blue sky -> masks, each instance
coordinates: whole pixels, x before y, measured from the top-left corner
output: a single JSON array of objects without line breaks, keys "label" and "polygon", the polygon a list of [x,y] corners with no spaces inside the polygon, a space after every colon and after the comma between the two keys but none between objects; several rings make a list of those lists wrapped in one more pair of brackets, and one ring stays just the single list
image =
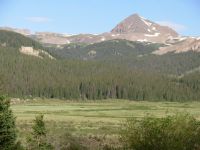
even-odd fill
[{"label": "blue sky", "polygon": [[18,28],[25,28],[29,29],[33,31],[45,31],[65,33],[73,34],[82,33],[100,33],[109,31],[118,23],[125,18],[134,13],[137,13],[142,16],[156,22],[171,26],[177,30],[180,34],[185,35],[189,35],[200,36],[200,0],[0,0],[0,26],[6,26]]}]

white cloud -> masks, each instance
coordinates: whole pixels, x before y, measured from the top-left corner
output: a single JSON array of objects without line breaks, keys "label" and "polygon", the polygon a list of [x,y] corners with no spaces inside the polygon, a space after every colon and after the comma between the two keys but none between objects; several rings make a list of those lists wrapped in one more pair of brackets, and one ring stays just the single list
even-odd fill
[{"label": "white cloud", "polygon": [[186,30],[187,28],[185,25],[179,24],[173,22],[167,21],[157,21],[158,24],[165,26],[167,26],[177,31],[181,31],[179,32]]},{"label": "white cloud", "polygon": [[29,17],[25,19],[27,20],[27,21],[35,23],[45,23],[53,21],[52,20],[52,19],[45,17]]}]

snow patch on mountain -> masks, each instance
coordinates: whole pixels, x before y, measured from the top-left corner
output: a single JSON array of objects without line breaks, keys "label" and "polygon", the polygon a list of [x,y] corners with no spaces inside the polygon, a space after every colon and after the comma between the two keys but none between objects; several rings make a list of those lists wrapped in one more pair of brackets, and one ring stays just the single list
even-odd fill
[{"label": "snow patch on mountain", "polygon": [[141,42],[147,42],[147,39],[139,39],[136,41]]},{"label": "snow patch on mountain", "polygon": [[146,25],[150,27],[152,24],[152,23],[141,17],[141,19]]},{"label": "snow patch on mountain", "polygon": [[156,37],[160,35],[160,33],[156,33],[154,34],[144,34],[144,36],[149,37]]},{"label": "snow patch on mountain", "polygon": [[105,41],[106,40],[104,36],[103,38],[102,36],[101,41]]},{"label": "snow patch on mountain", "polygon": [[72,43],[68,40],[65,42],[68,44]]},{"label": "snow patch on mountain", "polygon": [[156,31],[156,27],[153,27],[152,30]]}]

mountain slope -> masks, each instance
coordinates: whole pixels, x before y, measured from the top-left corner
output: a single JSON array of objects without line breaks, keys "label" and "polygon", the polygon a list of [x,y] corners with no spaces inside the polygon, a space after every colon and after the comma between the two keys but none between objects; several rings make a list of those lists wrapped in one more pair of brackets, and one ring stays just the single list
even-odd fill
[{"label": "mountain slope", "polygon": [[171,52],[180,53],[191,51],[200,52],[200,38],[188,37],[184,37],[180,38],[177,38],[175,39],[179,41],[170,43],[169,41],[168,44],[169,42],[168,46],[162,47],[161,47],[157,50],[154,52],[154,54],[161,55]]},{"label": "mountain slope", "polygon": [[182,53],[178,53],[172,52],[161,55],[154,54],[159,47],[163,47],[167,45],[153,43],[143,42],[135,42],[124,40],[111,40],[109,41],[105,41],[100,43],[96,43],[91,45],[75,44],[71,44],[67,45],[63,48],[51,49],[50,53],[55,57],[68,60],[78,60],[91,61],[89,60],[104,62],[108,62],[113,64],[117,64],[121,65],[122,64],[129,67],[131,69],[138,69],[147,71],[151,71],[163,73],[168,74],[181,75],[187,72],[195,69],[200,66],[200,53],[193,51],[189,51]]},{"label": "mountain slope", "polygon": [[51,53],[53,53],[59,57],[69,59],[89,60],[114,60],[119,58],[121,59],[134,58],[139,57],[142,55],[146,55],[150,54],[161,46],[161,44],[143,43],[139,42],[135,42],[124,40],[109,40],[111,41],[106,41],[104,42],[87,45],[81,44],[71,44],[67,45],[62,49],[58,48],[57,50],[52,49]]},{"label": "mountain slope", "polygon": [[29,55],[36,56],[41,58],[45,57],[49,57],[49,58],[53,59],[53,58],[41,44],[36,41],[32,39],[22,35],[18,33],[13,32],[5,30],[0,30],[0,46],[3,47],[11,47],[24,54]]},{"label": "mountain slope", "polygon": [[[155,55],[151,53],[163,45],[145,42],[135,42],[124,40],[113,40],[92,44],[72,44],[66,45],[63,49],[52,47],[51,51],[60,56],[64,56],[65,59],[57,59],[53,61],[50,59],[39,59],[36,57],[30,57],[26,55],[22,55],[19,49],[24,47],[28,47],[33,49],[40,48],[44,48],[39,43],[19,34],[6,31],[0,31],[0,94],[4,93],[12,97],[38,97],[72,99],[117,99],[146,100],[188,101],[189,100],[199,100],[200,95],[199,91],[200,87],[199,85],[200,77],[197,69],[200,65],[200,53],[191,51],[183,53],[175,53],[173,52],[161,55]],[[186,76],[182,74],[186,72]]]},{"label": "mountain slope", "polygon": [[[21,55],[18,50],[12,47],[4,47],[0,46],[0,94],[4,93],[11,97],[16,97],[27,98],[38,97],[68,99],[100,99],[120,99],[141,100],[156,101],[154,100],[167,101],[178,101],[199,100],[200,93],[199,92],[199,84],[200,79],[198,73],[187,75],[187,77],[178,78],[174,76],[163,75],[153,71],[151,68],[144,70],[133,68],[118,61],[119,63],[114,62],[96,61],[64,60],[58,59],[54,61],[47,59],[39,59],[35,57],[29,57],[25,55]],[[164,55],[159,57],[163,57]]]},{"label": "mountain slope", "polygon": [[[58,59],[63,59],[76,60],[80,61],[82,60],[87,61],[91,60],[95,61],[106,62],[116,64],[122,64],[129,67],[131,69],[137,69],[149,71],[153,71],[162,73],[171,74],[181,75],[191,71],[196,70],[200,67],[200,53],[198,53],[199,45],[199,41],[196,39],[186,39],[182,41],[175,41],[176,44],[171,43],[171,46],[160,44],[145,42],[135,42],[124,40],[113,40],[92,44],[71,43],[59,48],[55,47],[45,48],[39,43],[27,37],[17,33],[6,31],[0,30],[0,47],[11,47],[17,51],[24,54],[38,57],[43,58],[45,57],[53,59],[52,55]],[[188,44],[191,50],[187,51],[183,51],[185,47],[186,49]],[[180,47],[178,52],[174,50],[178,46]],[[187,41],[189,43],[186,45],[183,44]],[[192,45],[196,45],[195,47]],[[197,50],[194,48],[198,48]]]}]

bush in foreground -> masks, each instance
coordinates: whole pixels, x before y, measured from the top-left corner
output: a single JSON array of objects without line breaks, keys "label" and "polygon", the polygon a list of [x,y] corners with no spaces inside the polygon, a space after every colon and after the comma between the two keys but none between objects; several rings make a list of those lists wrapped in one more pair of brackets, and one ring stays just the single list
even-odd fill
[{"label": "bush in foreground", "polygon": [[158,118],[146,117],[141,120],[131,119],[127,120],[122,128],[121,139],[124,143],[125,149],[138,150],[199,150],[200,148],[200,122],[196,120],[193,116],[186,114],[176,114],[176,115],[163,118]]}]

